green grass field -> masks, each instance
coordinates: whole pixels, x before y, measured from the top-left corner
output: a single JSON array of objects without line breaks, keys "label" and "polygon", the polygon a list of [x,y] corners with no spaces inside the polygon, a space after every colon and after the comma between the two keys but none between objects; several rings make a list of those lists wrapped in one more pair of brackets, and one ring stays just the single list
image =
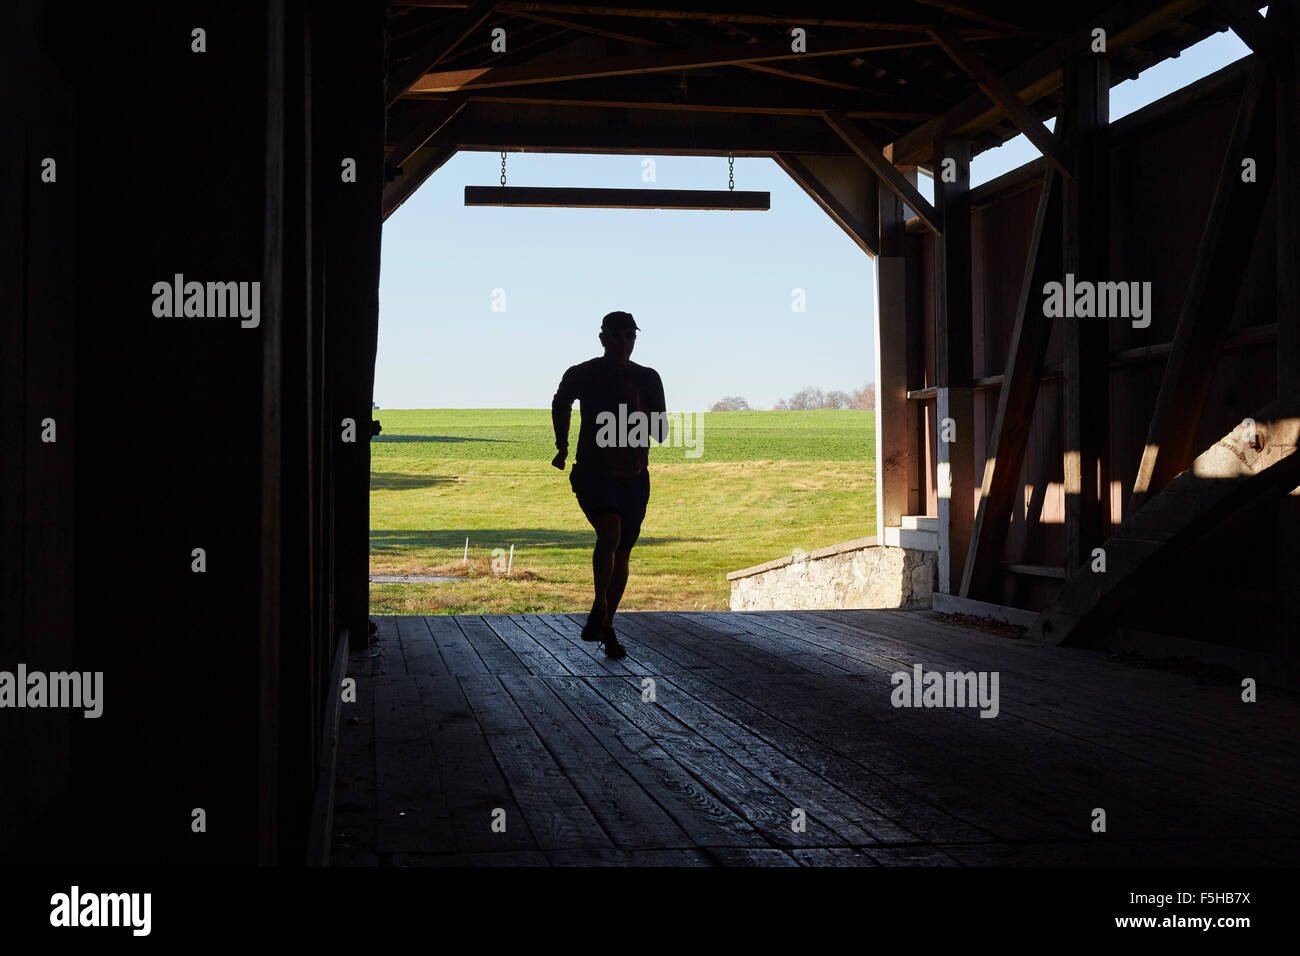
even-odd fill
[{"label": "green grass field", "polygon": [[[371,572],[375,574],[465,574],[467,580],[447,583],[370,584],[372,614],[579,612],[591,608],[590,562],[594,533],[577,506],[566,476],[550,464],[555,445],[548,410],[377,410],[384,431],[371,442]],[[725,573],[787,555],[874,533],[874,412],[853,410],[792,412],[724,412],[699,415],[699,458],[687,458],[683,447],[658,446],[650,450],[651,496],[640,539],[632,552],[631,573],[622,610],[726,610],[730,591]],[[492,549],[508,549],[515,546],[512,576],[493,573]],[[574,410],[569,444],[576,448],[579,414]],[[461,565],[465,537],[470,538],[470,566]]]}]

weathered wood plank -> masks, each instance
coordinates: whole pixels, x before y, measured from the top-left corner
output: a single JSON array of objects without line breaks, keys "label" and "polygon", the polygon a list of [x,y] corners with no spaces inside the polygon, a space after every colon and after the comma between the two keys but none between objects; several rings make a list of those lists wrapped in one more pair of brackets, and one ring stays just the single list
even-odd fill
[{"label": "weathered wood plank", "polygon": [[566,678],[549,678],[548,683],[610,754],[616,755],[624,766],[692,839],[696,846],[723,845],[753,845],[761,840],[754,829],[676,762],[649,736],[624,716],[588,684],[593,678]]},{"label": "weathered wood plank", "polygon": [[374,850],[381,854],[399,852],[449,852],[455,845],[438,763],[429,743],[416,678],[407,676],[377,677],[367,683],[373,695],[377,829]]},{"label": "weathered wood plank", "polygon": [[[736,720],[781,751],[795,756],[799,763],[869,805],[885,807],[907,806],[907,828],[917,835],[916,839],[987,841],[991,835],[916,796],[925,783],[896,762],[890,763],[891,754],[858,762],[844,757],[810,735],[825,724],[825,717],[808,719],[808,710],[790,706],[784,698],[756,688],[730,672],[701,670],[672,676],[673,683]],[[874,735],[861,735],[864,746],[885,747]]]},{"label": "weathered wood plank", "polygon": [[[458,682],[455,677],[416,677],[430,744],[446,785],[445,799],[456,848],[460,853],[484,853],[538,849],[527,821],[501,771]],[[506,832],[495,833],[491,828],[495,808],[506,810]]]},{"label": "weathered wood plank", "polygon": [[[883,668],[870,667],[857,679],[821,679],[793,685],[789,696],[796,699],[814,696],[837,708],[850,723],[868,725],[887,723],[890,741],[911,742],[901,753],[928,752],[945,755],[936,773],[970,780],[978,788],[979,773],[963,774],[961,768],[972,763],[1007,780],[1008,786],[1033,806],[1097,798],[1096,769],[1109,766],[1118,772],[1109,792],[1112,803],[1122,802],[1130,818],[1141,815],[1152,834],[1175,836],[1193,832],[1218,832],[1224,835],[1246,831],[1247,823],[1237,820],[1217,821],[1201,807],[1215,800],[1189,800],[1178,782],[1145,763],[1121,753],[1104,751],[1093,743],[1067,737],[1013,712],[1012,702],[1003,695],[997,725],[965,709],[956,712],[967,719],[954,722],[938,714],[957,716],[946,710],[899,710],[885,706],[893,687],[886,675],[896,669],[911,673],[912,659]],[[1026,753],[1025,770],[1018,770],[1005,759],[1008,746]],[[828,636],[810,636],[809,640],[823,641],[842,650],[848,646]],[[764,614],[771,627],[778,627],[780,615]],[[926,669],[941,669],[941,665],[929,658]],[[863,680],[873,688],[865,698]],[[1254,816],[1248,806],[1242,816]],[[755,699],[753,690],[745,698]]]},{"label": "weathered wood plank", "polygon": [[[374,755],[375,741],[374,691],[369,675],[360,673],[354,662],[348,672],[357,682],[357,698],[355,702],[344,704],[340,715],[332,841],[331,846],[331,864],[336,866],[341,854],[374,853],[377,831],[377,792]],[[353,651],[350,656],[350,661],[369,658],[369,651]]]},{"label": "weathered wood plank", "polygon": [[[992,637],[908,611],[732,612],[622,615],[641,673],[602,674],[576,641],[581,616],[557,616],[543,631],[580,652],[591,676],[531,676],[515,647],[554,670],[560,662],[513,622],[505,621],[508,642],[484,620],[457,622],[469,651],[491,636],[501,649],[476,656],[513,672],[456,678],[379,676],[396,698],[374,727],[377,766],[398,782],[387,794],[362,769],[339,794],[337,865],[835,865],[1234,864],[1247,855],[1258,863],[1285,863],[1296,840],[1292,810],[1300,785],[1300,743],[1293,736],[1294,704],[1279,698],[1242,713],[1235,687],[1125,666],[1090,651],[1065,653],[1040,643]],[[1000,670],[999,717],[983,720],[973,708],[893,708],[891,674],[919,662],[928,670]],[[432,835],[380,822],[439,785],[446,793],[444,843],[428,850]],[[367,761],[368,728],[345,721],[340,746],[345,762]],[[587,841],[557,832],[576,810],[589,813]],[[1106,807],[1110,832],[1101,840],[1088,829],[1092,806]],[[490,807],[507,807],[508,834],[490,834]],[[808,813],[809,835],[791,832],[789,812],[798,805]],[[418,720],[396,709],[418,687]],[[656,702],[643,701],[641,680],[656,680]],[[422,748],[440,783],[431,787],[419,756]],[[524,842],[501,842],[521,826],[529,835]],[[363,674],[358,690],[375,699]]]},{"label": "weathered wood plank", "polygon": [[571,671],[540,643],[508,616],[504,615],[484,615],[481,619],[512,651],[525,666],[531,674],[538,676],[550,676],[569,675]]},{"label": "weathered wood plank", "polygon": [[842,867],[876,866],[880,864],[868,856],[852,848],[814,848],[793,850],[791,854],[800,865],[811,867]]},{"label": "weathered wood plank", "polygon": [[421,616],[399,616],[393,618],[395,623],[405,664],[405,673],[412,675],[444,676],[450,673],[442,658],[435,641]]},{"label": "weathered wood plank", "polygon": [[[1120,770],[1153,789],[1184,793],[1188,780],[1196,780],[1208,803],[1220,798],[1236,805],[1255,806],[1262,812],[1284,808],[1292,792],[1276,786],[1277,772],[1295,767],[1298,754],[1286,754],[1280,742],[1291,739],[1283,717],[1273,722],[1261,709],[1241,714],[1237,689],[1230,686],[1217,699],[1197,687],[1188,686],[1177,696],[1171,695],[1169,675],[1111,665],[1095,680],[1072,670],[1073,683],[1052,687],[1052,678],[1061,676],[1043,661],[1034,667],[1012,664],[1024,676],[1017,699],[1002,703],[1004,714],[1048,728],[1061,736],[1059,740],[1047,738],[1049,746],[1068,752],[1094,753],[1094,764]],[[1001,666],[975,650],[959,652],[965,644],[943,639],[928,645],[927,668],[944,670],[997,669]],[[1240,725],[1243,732],[1220,741],[1222,727]],[[1124,714],[1116,714],[1115,700],[1125,700]]]},{"label": "weathered wood plank", "polygon": [[549,615],[512,615],[510,619],[565,666],[572,675],[614,674],[602,656],[598,658],[565,638],[562,632],[548,622]]},{"label": "weathered wood plank", "polygon": [[387,615],[373,617],[377,625],[378,641],[371,650],[373,654],[370,673],[378,675],[398,675],[407,673],[404,653],[396,617]]},{"label": "weathered wood plank", "polygon": [[790,867],[799,866],[798,862],[788,853],[778,849],[766,848],[748,848],[718,847],[706,851],[718,866],[769,867],[777,866]]},{"label": "weathered wood plank", "polygon": [[672,680],[664,679],[657,695],[659,704],[758,777],[788,797],[792,804],[820,820],[840,838],[840,842],[855,845],[912,840],[915,835],[824,777],[812,772],[731,717],[696,699]]},{"label": "weathered wood plank", "polygon": [[589,682],[607,700],[630,720],[659,743],[660,747],[708,787],[723,801],[754,827],[766,842],[780,846],[806,846],[833,845],[840,842],[820,821],[809,814],[806,833],[793,833],[790,826],[791,805],[784,795],[774,790],[720,750],[702,739],[685,724],[680,732],[669,734],[655,730],[665,723],[661,708],[644,706],[639,689],[623,680],[593,679]]},{"label": "weathered wood plank", "polygon": [[[602,646],[594,642],[586,642],[581,639],[581,630],[586,618],[586,614],[571,614],[567,615],[544,615],[545,622],[571,644],[591,658],[595,664],[600,666],[609,674],[648,674],[653,672],[638,660],[635,646],[625,644],[628,653],[624,658],[611,659],[606,656]],[[616,634],[623,632],[621,625],[621,617],[615,616],[614,627]]]},{"label": "weathered wood plank", "polygon": [[[603,848],[613,846],[610,838],[576,790],[569,778],[496,677],[463,677],[458,682],[518,805],[522,820],[526,820],[538,846],[544,850]],[[517,822],[508,818],[508,826]]]},{"label": "weathered wood plank", "polygon": [[623,848],[685,848],[694,843],[644,790],[636,778],[625,769],[557,697],[553,689],[539,678],[506,676],[500,680],[513,701],[530,723],[554,759],[616,846]]},{"label": "weathered wood plank", "polygon": [[448,615],[430,615],[422,618],[445,662],[448,674],[456,677],[488,674],[489,670],[461,629],[456,617]]},{"label": "weathered wood plank", "polygon": [[581,850],[548,852],[547,856],[553,866],[562,867],[711,867],[715,865],[702,849],[664,849],[634,850],[615,849],[611,850]]},{"label": "weathered wood plank", "polygon": [[479,616],[461,616],[455,618],[462,632],[490,673],[499,677],[510,675],[523,675],[528,673],[529,669],[493,629]]},{"label": "weathered wood plank", "polygon": [[[1076,717],[1115,717],[1115,699],[1123,700],[1126,726],[1140,725],[1144,734],[1161,733],[1162,746],[1178,746],[1179,741],[1192,743],[1203,757],[1207,747],[1215,749],[1216,730],[1239,720],[1248,720],[1252,735],[1281,742],[1291,740],[1287,733],[1289,716],[1260,707],[1243,714],[1238,706],[1238,689],[1229,684],[1222,694],[1207,694],[1189,678],[1129,667],[1108,660],[1099,652],[1082,652],[1072,657],[1069,668],[1062,668],[1056,658],[1042,654],[1034,642],[993,638],[916,615],[869,612],[798,612],[798,618],[818,618],[845,635],[862,635],[874,647],[885,644],[901,649],[910,646],[928,653],[928,658],[948,670],[984,666],[1024,674],[1024,691],[1036,706],[1068,704]],[[1236,754],[1242,745],[1236,741],[1217,756]],[[902,662],[906,657],[897,652],[890,656]]]},{"label": "weathered wood plank", "polygon": [[744,673],[786,674],[801,671],[828,674],[845,674],[847,670],[832,660],[832,655],[812,650],[806,655],[791,655],[787,644],[742,630],[730,635],[731,641],[716,640],[716,634],[693,623],[688,614],[657,614],[653,616],[647,615],[640,623],[659,634],[660,639],[685,648],[712,662],[713,666]]}]

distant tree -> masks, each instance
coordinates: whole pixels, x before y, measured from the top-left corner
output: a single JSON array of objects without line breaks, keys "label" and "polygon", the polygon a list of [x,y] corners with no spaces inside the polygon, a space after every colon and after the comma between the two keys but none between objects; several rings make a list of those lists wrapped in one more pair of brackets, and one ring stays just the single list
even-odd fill
[{"label": "distant tree", "polygon": [[789,410],[811,410],[825,407],[825,395],[820,388],[803,388],[792,396],[789,400]]},{"label": "distant tree", "polygon": [[714,403],[710,410],[714,412],[731,411],[748,411],[752,409],[744,398],[739,396],[726,396],[719,401]]},{"label": "distant tree", "polygon": [[863,390],[851,394],[841,390],[832,390],[824,393],[820,388],[804,387],[788,399],[782,399],[774,406],[774,410],[848,409],[857,408],[874,408],[874,387],[869,382]]}]

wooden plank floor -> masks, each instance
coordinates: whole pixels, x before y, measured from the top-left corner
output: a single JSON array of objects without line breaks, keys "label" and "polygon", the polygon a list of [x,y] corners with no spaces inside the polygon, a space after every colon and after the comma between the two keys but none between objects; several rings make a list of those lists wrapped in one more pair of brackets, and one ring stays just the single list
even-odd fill
[{"label": "wooden plank floor", "polygon": [[[730,612],[621,614],[617,619],[628,657],[614,662],[579,637],[583,615],[378,617],[379,643],[349,658],[358,700],[342,705],[332,865],[908,866],[1130,864],[1293,865],[1300,860],[1300,698],[1264,685],[1255,704],[1240,700],[1240,675],[1207,675],[1132,666],[1097,651],[1042,646],[945,624],[925,611]],[[998,715],[984,719],[976,707],[895,708],[891,674],[923,670],[998,673]],[[1105,832],[1094,832],[1095,810],[1105,811]]]}]

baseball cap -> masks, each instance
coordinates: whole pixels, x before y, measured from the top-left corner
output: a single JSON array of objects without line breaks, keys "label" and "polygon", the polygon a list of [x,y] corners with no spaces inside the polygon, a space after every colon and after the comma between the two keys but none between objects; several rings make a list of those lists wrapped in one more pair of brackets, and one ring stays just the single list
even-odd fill
[{"label": "baseball cap", "polygon": [[632,315],[623,311],[615,311],[603,316],[601,331],[624,330],[628,328],[639,330]]}]

